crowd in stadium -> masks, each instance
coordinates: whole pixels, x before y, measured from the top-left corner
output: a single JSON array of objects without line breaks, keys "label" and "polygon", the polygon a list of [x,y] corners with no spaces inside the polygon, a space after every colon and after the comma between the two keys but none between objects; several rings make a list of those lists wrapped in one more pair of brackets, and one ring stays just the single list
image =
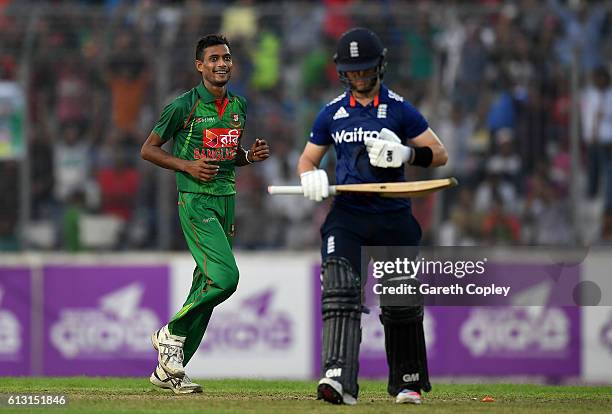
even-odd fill
[{"label": "crowd in stadium", "polygon": [[[315,204],[294,196],[271,197],[265,192],[268,185],[298,184],[295,167],[318,109],[343,91],[331,57],[336,39],[347,29],[360,24],[377,32],[388,47],[389,70],[384,77],[389,87],[421,109],[449,151],[449,165],[434,172],[436,177],[456,176],[462,185],[441,195],[416,200],[413,207],[424,231],[424,243],[451,245],[511,244],[566,245],[578,243],[609,243],[612,239],[612,93],[610,78],[612,47],[611,10],[603,2],[536,0],[454,2],[414,2],[335,0],[300,3],[286,2],[277,7],[271,2],[244,1],[220,2],[139,0],[127,2],[97,1],[52,2],[36,14],[29,13],[27,1],[0,1],[0,85],[15,82],[25,86],[32,233],[45,223],[51,223],[53,236],[46,243],[30,241],[29,246],[76,251],[84,248],[78,228],[82,215],[114,216],[121,224],[113,249],[154,249],[159,245],[159,209],[168,202],[173,226],[168,247],[181,249],[182,238],[172,205],[177,201],[171,184],[166,200],[158,201],[160,177],[154,168],[141,160],[139,150],[163,104],[198,82],[193,63],[195,43],[201,34],[220,32],[229,37],[236,66],[229,88],[249,99],[249,118],[244,139],[247,147],[257,137],[265,137],[273,148],[270,161],[237,173],[236,247],[246,249],[273,248],[315,248],[319,242],[318,228],[330,203]],[[0,160],[0,250],[18,249],[18,214],[20,207],[19,161]],[[572,172],[572,93],[578,100],[579,172]],[[433,178],[414,168],[410,168],[411,179]],[[333,178],[333,155],[324,161]],[[572,90],[572,74],[578,79]]]}]

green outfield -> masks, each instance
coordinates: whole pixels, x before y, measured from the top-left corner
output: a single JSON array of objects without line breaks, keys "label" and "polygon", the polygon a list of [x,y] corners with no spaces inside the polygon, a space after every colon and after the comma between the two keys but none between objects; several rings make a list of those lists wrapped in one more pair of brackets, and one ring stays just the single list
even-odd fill
[{"label": "green outfield", "polygon": [[[73,377],[69,378],[0,378],[0,393],[5,401],[0,406],[0,413],[48,412],[53,413],[180,413],[268,413],[281,412],[287,414],[313,413],[390,413],[417,411],[430,414],[441,413],[556,413],[612,413],[612,387],[573,387],[504,384],[484,385],[435,384],[433,392],[427,394],[423,406],[396,406],[385,392],[385,383],[375,381],[363,381],[358,405],[354,407],[328,405],[314,399],[315,383],[306,381],[218,380],[197,381],[205,387],[202,394],[176,396],[169,391],[159,390],[150,385],[146,379]],[[7,407],[6,402],[7,394],[64,394],[68,396],[68,405],[60,408]],[[493,396],[496,401],[489,403],[479,402],[486,395]]]}]

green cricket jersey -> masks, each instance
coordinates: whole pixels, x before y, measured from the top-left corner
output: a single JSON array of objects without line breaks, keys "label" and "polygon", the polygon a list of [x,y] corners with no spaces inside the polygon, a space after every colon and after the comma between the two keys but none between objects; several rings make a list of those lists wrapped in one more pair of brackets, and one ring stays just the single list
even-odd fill
[{"label": "green cricket jersey", "polygon": [[158,121],[153,130],[165,141],[174,138],[172,151],[174,156],[187,160],[194,160],[204,157],[215,160],[219,165],[219,172],[211,182],[203,182],[194,178],[186,172],[176,172],[176,181],[178,190],[182,192],[201,193],[221,196],[235,194],[235,159],[246,120],[247,106],[245,98],[228,92],[225,101],[217,100],[201,82],[198,86],[178,97],[165,107]]}]

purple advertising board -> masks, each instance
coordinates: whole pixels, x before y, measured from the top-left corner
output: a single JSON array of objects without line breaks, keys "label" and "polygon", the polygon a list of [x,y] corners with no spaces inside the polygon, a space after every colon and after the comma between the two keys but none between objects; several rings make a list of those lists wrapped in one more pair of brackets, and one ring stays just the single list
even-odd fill
[{"label": "purple advertising board", "polygon": [[166,322],[169,311],[169,272],[167,266],[46,266],[44,270],[44,374],[56,376],[74,375],[125,376],[142,376],[150,374],[156,363],[156,354],[150,342],[150,334]]},{"label": "purple advertising board", "polygon": [[31,309],[32,305],[31,290],[31,276],[29,268],[19,267],[0,267],[0,376],[31,375]]},{"label": "purple advertising board", "polygon": [[[580,354],[581,308],[577,306],[516,306],[498,305],[494,306],[427,306],[424,321],[430,374],[442,376],[479,376],[536,375],[554,378],[580,375]],[[371,288],[374,282],[370,276],[365,287],[365,303],[371,313],[362,315],[362,341],[360,351],[360,377],[384,378],[388,373],[384,345],[384,331],[379,319],[378,301]],[[314,356],[313,377],[320,376],[321,352],[320,266],[313,266],[314,298]],[[508,269],[498,262],[497,266],[500,271],[542,272],[543,264],[527,265],[508,265]],[[575,266],[572,270],[576,283],[579,279],[579,268]],[[534,277],[533,287],[541,281]],[[526,291],[531,287],[525,286]]]}]

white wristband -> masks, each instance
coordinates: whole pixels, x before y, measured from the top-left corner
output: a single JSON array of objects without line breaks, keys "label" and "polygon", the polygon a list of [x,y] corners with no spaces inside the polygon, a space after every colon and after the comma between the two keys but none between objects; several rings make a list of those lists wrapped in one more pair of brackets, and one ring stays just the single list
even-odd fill
[{"label": "white wristband", "polygon": [[251,150],[247,150],[245,153],[245,158],[248,164],[252,164],[253,162],[254,161],[249,161],[248,156],[248,155],[250,151]]}]

